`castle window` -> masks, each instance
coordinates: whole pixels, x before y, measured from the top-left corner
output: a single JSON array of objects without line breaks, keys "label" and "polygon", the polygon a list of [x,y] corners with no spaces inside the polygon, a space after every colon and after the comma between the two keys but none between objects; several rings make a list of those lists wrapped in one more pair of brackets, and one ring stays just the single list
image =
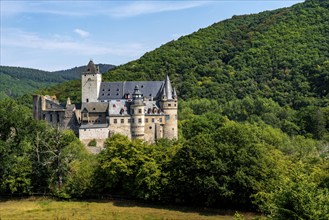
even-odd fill
[{"label": "castle window", "polygon": [[156,119],[152,118],[152,122],[155,122],[155,120]]},{"label": "castle window", "polygon": [[111,91],[109,88],[108,91]]},{"label": "castle window", "polygon": [[148,123],[148,118],[147,119],[146,117],[145,122]]},{"label": "castle window", "polygon": [[53,120],[53,116],[54,115],[50,114],[50,122],[54,121]]},{"label": "castle window", "polygon": [[102,89],[102,91],[105,91],[105,89]]},{"label": "castle window", "polygon": [[150,126],[149,129],[152,129],[152,126]]},{"label": "castle window", "polygon": [[132,109],[131,112],[131,114],[134,114],[134,109]]},{"label": "castle window", "polygon": [[177,105],[178,104],[174,104],[175,108]]},{"label": "castle window", "polygon": [[128,119],[128,123],[131,123],[131,119]]},{"label": "castle window", "polygon": [[133,118],[132,121],[133,125],[135,122],[135,120]]},{"label": "castle window", "polygon": [[150,96],[152,96],[151,92],[149,95]]},{"label": "castle window", "polygon": [[119,94],[120,93],[116,93],[117,97]]},{"label": "castle window", "polygon": [[160,118],[159,121],[162,122],[162,118]]},{"label": "castle window", "polygon": [[171,129],[174,131],[174,128]]},{"label": "castle window", "polygon": [[169,107],[171,107],[171,104],[168,104]]},{"label": "castle window", "polygon": [[121,119],[121,124],[125,123],[124,122],[124,119]]},{"label": "castle window", "polygon": [[141,85],[141,88],[144,88],[144,85]]},{"label": "castle window", "polygon": [[142,123],[142,119],[140,117],[138,120],[138,123]]},{"label": "castle window", "polygon": [[117,124],[117,119],[114,119],[114,124]]},{"label": "castle window", "polygon": [[93,110],[96,110],[94,107]]},{"label": "castle window", "polygon": [[112,94],[108,93],[108,97],[109,96]]},{"label": "castle window", "polygon": [[104,96],[104,93],[102,93],[102,96]]},{"label": "castle window", "polygon": [[170,120],[170,115],[166,115],[166,121]]},{"label": "castle window", "polygon": [[117,105],[113,104],[113,108],[116,108],[116,106]]},{"label": "castle window", "polygon": [[60,121],[60,116],[61,115],[57,114],[57,123],[61,122]]},{"label": "castle window", "polygon": [[142,109],[138,109],[138,113],[142,114],[140,113],[142,113]]},{"label": "castle window", "polygon": [[89,99],[86,99],[86,102],[89,102]]},{"label": "castle window", "polygon": [[118,88],[116,91],[120,91]]}]

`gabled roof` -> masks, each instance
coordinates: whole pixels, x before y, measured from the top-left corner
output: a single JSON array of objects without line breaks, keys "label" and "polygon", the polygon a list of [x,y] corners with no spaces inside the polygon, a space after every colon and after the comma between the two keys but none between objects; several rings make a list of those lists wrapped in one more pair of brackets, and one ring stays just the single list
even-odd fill
[{"label": "gabled roof", "polygon": [[91,102],[89,103],[83,103],[81,107],[81,110],[83,113],[87,111],[87,112],[92,113],[103,113],[108,111],[108,103],[101,103],[95,102]]},{"label": "gabled roof", "polygon": [[101,86],[98,99],[101,101],[104,100],[120,99],[124,99],[125,94],[130,94],[131,98],[134,91],[134,89],[136,85],[139,87],[139,91],[143,94],[143,97],[152,97],[156,100],[158,98],[160,94],[164,84],[164,81],[128,81],[126,82],[105,82],[101,83]]}]

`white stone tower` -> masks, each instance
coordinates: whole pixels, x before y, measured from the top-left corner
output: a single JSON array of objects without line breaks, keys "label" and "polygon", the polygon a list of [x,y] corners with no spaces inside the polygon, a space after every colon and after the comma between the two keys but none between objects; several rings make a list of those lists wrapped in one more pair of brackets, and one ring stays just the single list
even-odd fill
[{"label": "white stone tower", "polygon": [[178,117],[177,119],[178,104],[176,90],[172,88],[169,77],[167,74],[166,78],[162,93],[161,100],[161,108],[163,111],[165,115],[165,123],[163,127],[163,136],[164,138],[173,139],[178,139]]},{"label": "white stone tower", "polygon": [[143,139],[144,141],[145,131],[145,105],[143,101],[142,94],[139,89],[138,85],[136,85],[134,89],[134,93],[132,95],[133,101],[130,107],[132,120],[131,121],[131,130],[132,138],[135,139]]},{"label": "white stone tower", "polygon": [[98,102],[98,98],[102,79],[101,73],[99,72],[99,68],[96,67],[92,60],[90,60],[85,71],[86,72],[83,72],[81,77],[82,89],[82,103],[89,102]]}]

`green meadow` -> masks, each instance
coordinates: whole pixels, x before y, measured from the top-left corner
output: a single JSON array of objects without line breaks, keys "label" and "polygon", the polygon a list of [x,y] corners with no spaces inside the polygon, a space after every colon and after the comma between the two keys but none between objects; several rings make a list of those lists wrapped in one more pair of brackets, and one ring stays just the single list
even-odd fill
[{"label": "green meadow", "polygon": [[[227,211],[200,209],[199,210],[185,207],[163,206],[140,203],[136,202],[122,201],[58,201],[45,198],[29,198],[31,199],[8,200],[0,201],[0,220],[15,219],[54,219],[58,220],[77,219],[91,219],[122,220],[193,220],[225,220],[234,219],[234,211],[229,212]],[[242,215],[247,219],[251,219],[255,217],[252,213],[243,213]]]}]

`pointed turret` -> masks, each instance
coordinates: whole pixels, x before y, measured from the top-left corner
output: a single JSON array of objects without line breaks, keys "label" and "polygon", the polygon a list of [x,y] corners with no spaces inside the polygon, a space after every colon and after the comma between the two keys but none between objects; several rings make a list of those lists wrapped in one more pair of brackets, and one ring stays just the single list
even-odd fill
[{"label": "pointed turret", "polygon": [[134,91],[132,95],[134,101],[136,99],[141,99],[142,98],[142,94],[139,89],[139,87],[137,84],[134,89]]},{"label": "pointed turret", "polygon": [[169,100],[173,99],[172,92],[172,88],[170,80],[168,75],[167,74],[164,87],[166,94],[167,99]]},{"label": "pointed turret", "polygon": [[175,87],[173,90],[173,99],[177,99],[177,93]]},{"label": "pointed turret", "polygon": [[164,84],[161,94],[161,100],[167,100],[167,94],[165,85]]}]

